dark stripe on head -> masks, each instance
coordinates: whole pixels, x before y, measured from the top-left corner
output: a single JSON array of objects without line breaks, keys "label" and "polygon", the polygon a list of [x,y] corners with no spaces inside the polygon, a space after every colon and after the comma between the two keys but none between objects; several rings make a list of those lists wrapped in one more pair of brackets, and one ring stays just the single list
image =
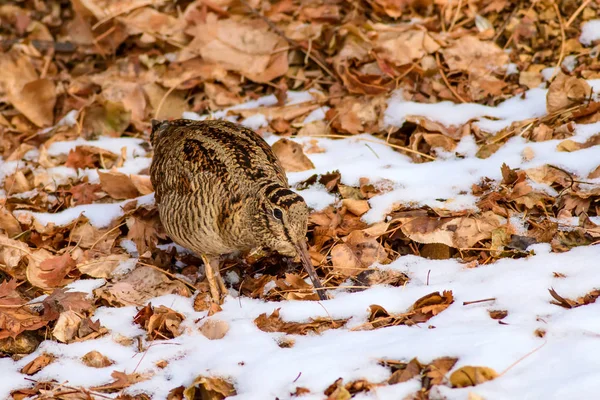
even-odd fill
[{"label": "dark stripe on head", "polygon": [[268,198],[272,203],[283,207],[288,209],[292,205],[299,202],[303,202],[303,198],[294,192],[289,189],[285,188],[280,189],[272,192]]}]

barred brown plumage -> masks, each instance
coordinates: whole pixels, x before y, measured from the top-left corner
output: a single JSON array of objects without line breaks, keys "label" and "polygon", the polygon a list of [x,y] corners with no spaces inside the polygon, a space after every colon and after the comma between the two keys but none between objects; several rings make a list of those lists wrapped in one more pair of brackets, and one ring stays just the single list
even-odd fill
[{"label": "barred brown plumage", "polygon": [[161,220],[169,236],[177,243],[199,254],[204,262],[211,295],[214,301],[220,302],[226,289],[218,271],[220,256],[246,252],[258,247],[264,247],[288,256],[299,256],[321,299],[327,298],[310,260],[306,246],[306,236],[308,217],[308,208],[303,198],[290,189],[284,170],[269,146],[261,137],[251,130],[227,121],[195,121],[182,119],[171,121],[153,121],[151,137],[154,153],[150,169],[150,175]]}]

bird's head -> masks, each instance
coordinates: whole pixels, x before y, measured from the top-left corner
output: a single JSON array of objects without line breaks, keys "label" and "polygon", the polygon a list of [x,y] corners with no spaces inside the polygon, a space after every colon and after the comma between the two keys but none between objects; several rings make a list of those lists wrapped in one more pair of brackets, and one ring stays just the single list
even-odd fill
[{"label": "bird's head", "polygon": [[[259,194],[259,209],[256,216],[257,220],[256,226],[261,231],[256,233],[261,239],[261,245],[284,255],[294,257],[298,256],[314,285],[316,289],[323,288],[313,267],[306,245],[306,237],[309,213],[307,205],[301,196],[287,188],[277,183],[273,183],[264,187]],[[322,300],[326,299],[325,293],[319,289],[318,294]]]},{"label": "bird's head", "polygon": [[298,255],[298,246],[306,241],[306,236],[309,211],[307,205],[302,197],[289,189],[277,183],[273,183],[264,187],[259,194],[258,227],[261,231],[259,234],[263,246],[287,256],[294,256]]}]

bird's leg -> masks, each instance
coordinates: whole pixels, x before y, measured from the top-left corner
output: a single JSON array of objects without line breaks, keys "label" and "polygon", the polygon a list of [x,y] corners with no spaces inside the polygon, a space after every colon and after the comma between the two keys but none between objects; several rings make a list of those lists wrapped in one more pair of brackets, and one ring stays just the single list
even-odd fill
[{"label": "bird's leg", "polygon": [[228,291],[224,283],[222,276],[220,272],[220,268],[221,260],[219,259],[214,260],[216,261],[212,261],[216,264],[213,268],[214,271],[216,276],[217,283],[222,294],[224,297],[228,292]]},{"label": "bird's leg", "polygon": [[213,302],[217,304],[222,304],[222,295],[224,295],[224,285],[219,273],[219,257],[210,259],[204,255],[200,255],[205,265],[205,273],[209,286],[210,294]]}]

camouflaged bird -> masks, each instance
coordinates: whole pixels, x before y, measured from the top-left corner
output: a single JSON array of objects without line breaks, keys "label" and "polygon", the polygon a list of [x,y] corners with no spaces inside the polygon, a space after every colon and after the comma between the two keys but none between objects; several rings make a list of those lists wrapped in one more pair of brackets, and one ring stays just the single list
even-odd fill
[{"label": "camouflaged bird", "polygon": [[154,148],[154,154],[150,168],[150,175],[161,220],[167,233],[176,243],[197,253],[203,259],[212,300],[219,303],[227,292],[219,273],[220,256],[243,253],[261,247],[276,251],[285,256],[299,256],[321,299],[327,298],[310,260],[306,246],[306,234],[309,211],[302,197],[290,190],[284,170],[268,144],[256,133],[242,126],[222,120],[198,121],[183,120],[169,121],[152,121],[151,143]]}]

